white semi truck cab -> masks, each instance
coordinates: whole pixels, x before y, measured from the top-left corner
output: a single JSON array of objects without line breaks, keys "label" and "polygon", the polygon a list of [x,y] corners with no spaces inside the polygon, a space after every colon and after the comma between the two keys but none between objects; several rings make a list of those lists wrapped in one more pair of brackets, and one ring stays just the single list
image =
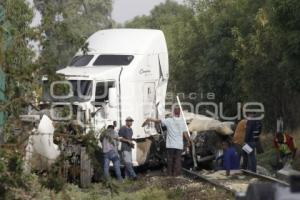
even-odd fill
[{"label": "white semi truck cab", "polygon": [[[93,130],[97,132],[116,121],[118,130],[125,123],[125,119],[129,116],[134,119],[133,128],[133,137],[137,143],[133,151],[133,164],[136,166],[144,164],[149,153],[151,145],[147,139],[152,136],[157,134],[154,124],[148,126],[143,128],[141,126],[145,119],[149,117],[164,117],[165,109],[165,102],[169,72],[168,54],[166,42],[163,32],[159,30],[133,29],[112,29],[108,30],[102,30],[95,33],[87,40],[88,48],[85,52],[79,50],[68,66],[58,71],[57,74],[61,75],[68,81],[59,81],[51,83],[49,88],[45,90],[43,97],[43,101],[51,102],[52,108],[50,114],[53,121],[77,119],[78,124],[84,127],[86,131]],[[67,83],[69,91],[64,96],[56,95],[55,90],[57,86]],[[69,114],[65,115],[59,113],[59,109],[63,110],[67,109]],[[45,84],[48,78],[44,78]]]}]

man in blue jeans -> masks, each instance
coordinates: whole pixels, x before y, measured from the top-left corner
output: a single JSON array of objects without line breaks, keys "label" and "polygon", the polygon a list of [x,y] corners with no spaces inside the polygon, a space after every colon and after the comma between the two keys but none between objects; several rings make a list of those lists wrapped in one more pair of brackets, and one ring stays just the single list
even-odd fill
[{"label": "man in blue jeans", "polygon": [[134,120],[131,117],[127,117],[126,120],[126,125],[120,128],[119,132],[118,134],[122,143],[121,146],[121,151],[122,159],[124,163],[125,167],[125,176],[130,178],[131,179],[136,180],[137,178],[137,176],[133,168],[132,159],[132,149],[134,148],[134,144],[132,139],[133,133],[132,128],[132,124]]},{"label": "man in blue jeans", "polygon": [[104,161],[103,168],[104,172],[104,176],[107,180],[109,177],[110,160],[111,162],[112,160],[115,171],[116,176],[118,180],[118,181],[122,181],[123,179],[121,175],[120,164],[120,159],[118,154],[117,145],[118,136],[116,132],[114,130],[114,126],[110,125],[111,126],[108,126],[106,131],[101,135],[102,147],[104,155]]},{"label": "man in blue jeans", "polygon": [[230,170],[236,170],[240,168],[239,156],[236,150],[229,141],[226,140],[222,142],[223,154],[223,155],[216,159],[218,165],[218,160],[222,159],[222,166],[217,166],[217,170],[222,169],[222,170],[226,170],[226,175],[229,176],[230,174]]}]

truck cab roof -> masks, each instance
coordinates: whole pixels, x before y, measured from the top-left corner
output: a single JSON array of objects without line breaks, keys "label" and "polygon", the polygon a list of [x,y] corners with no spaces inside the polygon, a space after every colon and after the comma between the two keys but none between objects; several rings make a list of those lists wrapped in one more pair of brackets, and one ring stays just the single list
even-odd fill
[{"label": "truck cab roof", "polygon": [[[144,54],[163,53],[167,53],[167,48],[164,35],[162,31],[158,30],[150,29],[109,29],[105,30],[101,30],[95,33],[88,38],[87,43],[89,44],[88,49],[89,49],[88,53],[97,54],[110,54],[131,55]],[[83,55],[81,49],[76,55]]]}]

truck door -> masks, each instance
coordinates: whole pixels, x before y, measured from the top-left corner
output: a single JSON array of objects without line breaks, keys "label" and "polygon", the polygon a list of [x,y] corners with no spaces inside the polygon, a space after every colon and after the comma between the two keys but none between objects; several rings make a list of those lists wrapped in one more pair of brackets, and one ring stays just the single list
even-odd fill
[{"label": "truck door", "polygon": [[[143,87],[143,113],[144,119],[151,117],[152,118],[156,118],[157,113],[155,104],[156,102],[155,87],[155,83],[153,82],[147,82],[149,83],[145,83]],[[152,132],[156,129],[155,128],[154,124],[150,124],[150,126],[146,126],[145,128],[145,132],[150,134]]]},{"label": "truck door", "polygon": [[100,127],[104,125],[103,124],[107,125],[108,124],[112,124],[113,121],[117,121],[117,108],[115,107],[110,107],[109,102],[109,89],[115,87],[115,82],[111,81],[107,81],[109,82],[97,82],[96,84],[95,97],[95,109],[99,111],[95,114],[96,126]]}]

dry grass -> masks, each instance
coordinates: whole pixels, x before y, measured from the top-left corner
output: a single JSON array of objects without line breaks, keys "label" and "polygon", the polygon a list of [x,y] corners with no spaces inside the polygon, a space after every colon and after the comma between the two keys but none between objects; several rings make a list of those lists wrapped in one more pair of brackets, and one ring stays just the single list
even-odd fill
[{"label": "dry grass", "polygon": [[188,179],[181,177],[176,178],[161,176],[160,175],[146,176],[137,181],[126,181],[121,184],[119,182],[119,194],[111,195],[110,191],[100,183],[94,184],[89,189],[82,189],[75,185],[71,184],[66,184],[64,188],[61,192],[57,193],[54,192],[42,187],[38,181],[38,177],[33,175],[33,178],[30,184],[31,191],[18,191],[18,199],[33,200],[81,200],[154,200],[182,200],[189,199],[194,200],[198,199],[205,200],[230,200],[235,198],[232,195],[221,189],[218,189],[208,184],[194,182]]}]

